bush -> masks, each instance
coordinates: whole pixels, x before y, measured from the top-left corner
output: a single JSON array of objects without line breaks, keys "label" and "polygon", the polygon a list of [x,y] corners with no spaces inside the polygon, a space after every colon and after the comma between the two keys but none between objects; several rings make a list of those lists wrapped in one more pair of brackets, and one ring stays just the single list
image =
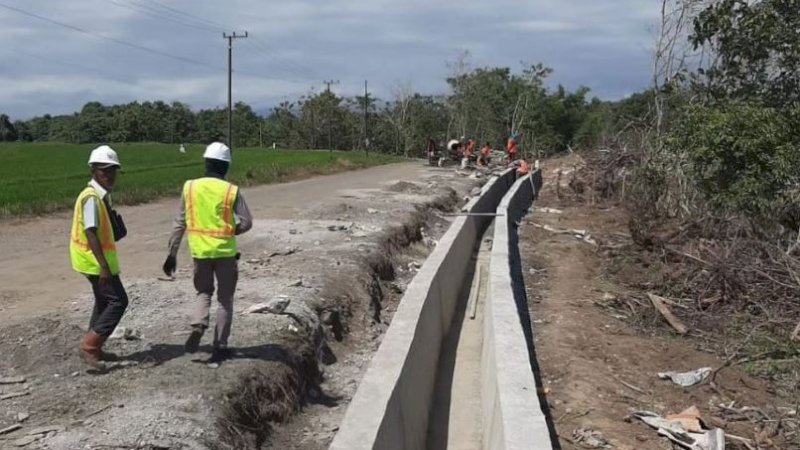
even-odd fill
[{"label": "bush", "polygon": [[726,103],[713,106],[689,106],[667,139],[667,145],[671,152],[687,154],[688,160],[688,170],[698,189],[713,207],[726,211],[741,213],[764,223],[776,223],[796,229],[800,223],[800,208],[797,204],[800,168],[800,130],[796,125],[795,115],[782,112],[775,109],[740,103]]}]

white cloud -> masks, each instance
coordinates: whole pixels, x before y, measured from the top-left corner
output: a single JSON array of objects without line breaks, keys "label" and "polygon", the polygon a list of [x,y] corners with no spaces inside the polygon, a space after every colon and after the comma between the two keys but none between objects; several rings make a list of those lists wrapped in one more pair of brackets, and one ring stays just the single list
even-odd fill
[{"label": "white cloud", "polygon": [[[450,0],[295,0],[282,2],[258,0],[158,0],[162,4],[205,20],[199,22],[187,16],[179,16],[205,30],[151,17],[166,12],[147,0],[80,0],[68,2],[53,0],[4,0],[13,6],[107,36],[204,63],[202,67],[113,43],[0,8],[0,27],[5,45],[0,56],[15,63],[0,65],[0,109],[16,117],[77,110],[89,99],[109,103],[134,100],[179,100],[197,107],[224,105],[226,52],[220,29],[251,32],[251,38],[235,42],[235,97],[255,106],[320,87],[323,79],[340,79],[337,92],[354,95],[368,78],[373,92],[388,95],[396,80],[412,77],[420,92],[435,93],[445,89],[446,63],[463,47],[472,50],[474,66],[508,66],[518,70],[520,61],[542,62],[556,69],[552,82],[593,85],[596,94],[607,97],[641,89],[647,85],[651,34],[648,30],[658,14],[658,4],[639,0],[605,0],[599,3],[582,0],[463,0],[456,5]],[[149,15],[116,4],[152,6]],[[23,49],[31,55],[9,52],[13,48]]]},{"label": "white cloud", "polygon": [[558,20],[528,20],[526,21],[516,21],[509,24],[510,28],[523,31],[534,32],[549,32],[570,31],[580,28],[576,23]]}]

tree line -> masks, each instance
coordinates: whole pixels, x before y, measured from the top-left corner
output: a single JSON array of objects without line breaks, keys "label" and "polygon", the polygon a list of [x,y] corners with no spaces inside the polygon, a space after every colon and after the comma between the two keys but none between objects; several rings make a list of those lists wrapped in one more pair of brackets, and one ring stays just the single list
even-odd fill
[{"label": "tree line", "polygon": [[[614,132],[620,113],[630,101],[606,102],[589,96],[589,89],[582,87],[572,91],[560,86],[548,90],[546,81],[552,70],[540,64],[531,65],[518,72],[506,67],[471,68],[468,54],[464,54],[451,67],[451,74],[447,80],[451,92],[440,95],[428,95],[415,92],[410,84],[397,84],[391,91],[391,98],[382,99],[371,96],[340,96],[330,91],[310,92],[292,101],[284,101],[262,116],[244,102],[236,103],[233,112],[233,141],[236,146],[270,146],[274,143],[281,148],[297,148],[375,151],[410,156],[419,156],[431,138],[440,145],[448,139],[464,136],[501,147],[512,131],[520,135],[523,150],[537,156],[545,156],[569,148],[590,148],[603,144]],[[0,115],[0,141],[52,141],[76,143],[103,142],[123,142],[204,143],[225,138],[227,131],[227,111],[223,108],[194,110],[182,102],[145,101],[118,105],[106,105],[91,101],[74,114],[53,116],[48,114],[25,120],[11,121],[7,114]]]},{"label": "tree line", "polygon": [[652,107],[645,128],[653,133],[644,153],[639,172],[646,204],[664,206],[654,215],[685,216],[709,211],[748,216],[764,231],[796,233],[800,225],[800,33],[800,3],[796,0],[664,0],[663,20],[655,56],[654,87],[649,92]]}]

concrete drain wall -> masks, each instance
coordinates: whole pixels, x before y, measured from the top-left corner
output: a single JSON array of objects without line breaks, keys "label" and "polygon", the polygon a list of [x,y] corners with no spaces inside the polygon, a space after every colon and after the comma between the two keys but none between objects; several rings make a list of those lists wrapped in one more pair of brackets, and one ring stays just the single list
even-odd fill
[{"label": "concrete drain wall", "polygon": [[[407,288],[389,327],[348,408],[339,430],[329,448],[335,450],[395,450],[423,449],[425,445],[438,361],[442,342],[450,327],[460,289],[464,283],[473,250],[493,217],[473,215],[457,217]],[[494,213],[502,198],[514,181],[515,173],[510,168],[485,184],[480,195],[469,202],[461,211],[472,213]]]},{"label": "concrete drain wall", "polygon": [[484,326],[481,375],[483,418],[484,426],[482,448],[488,450],[549,450],[553,448],[550,431],[537,394],[537,386],[533,371],[534,363],[530,323],[522,280],[515,280],[515,272],[520,275],[517,232],[517,224],[530,208],[541,185],[541,172],[537,170],[531,176],[518,179],[498,206],[490,264],[488,293],[484,311]]}]

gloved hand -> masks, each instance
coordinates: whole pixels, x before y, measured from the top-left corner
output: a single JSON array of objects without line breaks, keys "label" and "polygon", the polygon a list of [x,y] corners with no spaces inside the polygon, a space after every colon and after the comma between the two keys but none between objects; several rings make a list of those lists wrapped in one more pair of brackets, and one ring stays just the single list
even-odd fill
[{"label": "gloved hand", "polygon": [[172,256],[173,255],[168,255],[164,263],[162,268],[164,272],[167,276],[173,276],[176,270],[177,262],[176,257]]}]

